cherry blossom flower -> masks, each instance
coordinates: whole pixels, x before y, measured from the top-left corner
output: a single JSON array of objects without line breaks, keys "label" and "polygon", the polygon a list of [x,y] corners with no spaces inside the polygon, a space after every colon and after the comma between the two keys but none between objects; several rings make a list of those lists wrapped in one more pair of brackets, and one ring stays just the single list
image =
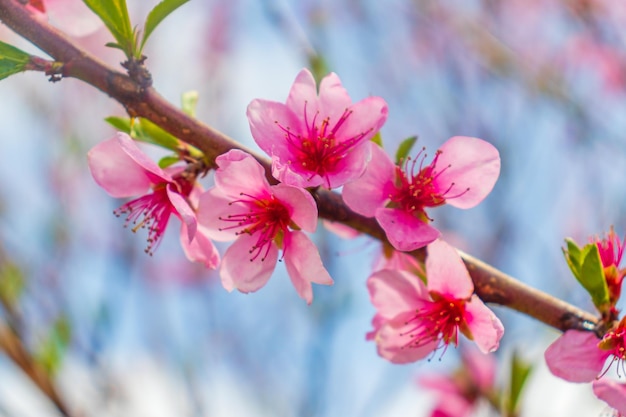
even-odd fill
[{"label": "cherry blossom flower", "polygon": [[287,271],[298,294],[310,304],[313,296],[311,283],[330,285],[333,281],[322,264],[318,250],[313,243],[301,230],[314,232],[317,225],[317,207],[310,193],[303,189],[283,184],[270,186],[261,165],[250,155],[239,150],[232,150],[215,159],[219,167],[215,173],[215,186],[200,197],[198,216],[199,222],[208,228],[214,240],[237,240],[226,250],[219,270],[223,285],[229,291],[236,289],[245,293],[256,291],[265,285],[275,268],[281,248]]},{"label": "cherry blossom flower", "polygon": [[478,402],[482,396],[488,395],[494,390],[496,363],[492,355],[486,355],[474,349],[462,350],[463,367],[459,370],[450,375],[436,374],[421,376],[418,381],[419,386],[436,392],[438,399],[430,417],[468,417],[472,415]]},{"label": "cherry blossom flower", "polygon": [[353,104],[337,75],[332,72],[321,81],[318,96],[315,81],[310,71],[304,68],[297,76],[285,104],[277,102],[258,99],[252,101],[248,106],[247,113],[253,138],[260,147],[272,157],[272,173],[274,177],[285,184],[301,187],[313,187],[322,185],[327,188],[336,188],[362,175],[370,156],[369,140],[377,133],[387,119],[387,103],[381,97],[370,97]]},{"label": "cherry blossom flower", "polygon": [[473,341],[483,353],[491,352],[497,349],[504,330],[501,322],[487,306],[475,295],[473,283],[461,259],[456,250],[441,240],[437,240],[428,246],[428,256],[426,262],[427,285],[418,277],[408,272],[389,269],[378,271],[371,275],[367,283],[371,301],[378,311],[373,320],[374,329],[366,338],[376,340],[379,355],[395,363],[406,363],[422,359],[438,349],[446,349],[449,344],[458,345],[459,331]]},{"label": "cherry blossom flower", "polygon": [[428,224],[431,220],[426,212],[427,208],[447,204],[463,209],[474,207],[487,196],[494,186],[500,171],[500,158],[496,148],[481,139],[457,136],[446,141],[436,153],[431,163],[424,167],[426,155],[423,149],[415,159],[407,158],[401,166],[396,166],[382,148],[372,144],[372,158],[363,176],[356,180],[345,185],[342,192],[344,201],[353,210],[362,215],[375,218],[384,230],[391,244],[397,249],[403,251],[410,251],[424,246],[435,240],[439,235],[439,231]]},{"label": "cherry blossom flower", "polygon": [[616,410],[618,414],[618,417],[622,417],[626,415],[626,385],[610,379],[602,378],[602,379],[594,381],[592,385],[594,394],[600,399]]},{"label": "cherry blossom flower", "polygon": [[[145,251],[151,255],[159,246],[172,213],[181,220],[181,244],[187,256],[190,260],[204,263],[208,268],[216,268],[219,262],[219,254],[203,228],[198,226],[195,213],[190,203],[198,198],[200,190],[194,179],[187,177],[181,168],[163,170],[140,150],[136,144],[127,134],[119,132],[114,137],[97,145],[88,152],[89,167],[96,183],[112,196],[118,198],[130,197],[137,195],[141,196],[126,203],[113,212],[118,216],[126,215],[125,226],[131,226],[133,232],[143,228],[148,228],[148,245]],[[143,194],[152,189],[151,193]]]}]

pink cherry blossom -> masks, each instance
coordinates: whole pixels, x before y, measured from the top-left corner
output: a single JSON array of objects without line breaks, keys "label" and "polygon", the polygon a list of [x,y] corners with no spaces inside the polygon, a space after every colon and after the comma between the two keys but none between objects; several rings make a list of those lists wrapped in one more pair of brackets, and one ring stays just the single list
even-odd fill
[{"label": "pink cherry blossom", "polygon": [[372,144],[372,159],[362,177],[345,185],[342,192],[344,200],[351,209],[362,215],[375,218],[384,230],[391,244],[397,249],[403,251],[410,251],[424,246],[435,240],[439,235],[439,231],[428,224],[431,219],[426,212],[427,208],[449,204],[455,207],[465,209],[473,207],[485,198],[493,188],[500,172],[500,160],[498,150],[487,142],[476,138],[456,136],[446,141],[436,153],[431,163],[424,167],[426,155],[423,149],[415,159],[407,158],[401,166],[396,166],[382,148]]},{"label": "pink cherry blossom", "polygon": [[491,352],[497,349],[504,330],[501,322],[487,306],[475,295],[473,283],[457,251],[440,239],[429,245],[426,266],[427,285],[418,277],[408,272],[388,269],[375,272],[368,280],[368,288],[371,300],[378,312],[373,320],[374,330],[368,334],[368,338],[376,341],[379,355],[395,363],[412,362],[423,358],[441,348],[446,349],[449,344],[457,345],[459,331],[475,342],[479,349],[484,353]]},{"label": "pink cherry blossom", "polygon": [[612,227],[607,235],[603,238],[596,237],[591,241],[596,244],[598,248],[604,271],[606,281],[609,292],[611,306],[615,306],[621,295],[621,289],[623,280],[626,275],[626,269],[620,269],[619,265],[622,259],[624,248],[624,242],[621,241]]},{"label": "pink cherry blossom", "polygon": [[377,133],[387,119],[387,103],[381,97],[370,97],[353,104],[337,75],[332,72],[321,81],[318,95],[314,78],[309,70],[303,68],[297,76],[285,104],[277,102],[258,99],[252,101],[248,107],[247,113],[253,138],[260,147],[272,157],[272,172],[274,177],[285,184],[301,187],[313,187],[322,185],[327,188],[336,188],[362,175],[370,156],[369,140]]},{"label": "pink cherry blossom", "polygon": [[[181,220],[181,243],[186,254],[190,260],[204,263],[208,268],[216,268],[219,262],[219,254],[203,228],[198,227],[195,213],[189,202],[196,200],[200,191],[194,179],[190,179],[180,168],[164,171],[138,148],[136,144],[127,134],[119,132],[114,137],[95,146],[88,152],[88,163],[94,180],[112,196],[118,198],[129,197],[137,195],[141,196],[126,203],[113,212],[118,216],[126,215],[126,225],[132,225],[133,232],[143,228],[148,228],[148,245],[145,251],[151,256],[160,244],[172,213]],[[149,189],[153,192],[145,194]]]},{"label": "pink cherry blossom", "polygon": [[464,349],[462,353],[463,367],[459,370],[450,375],[435,374],[421,376],[417,383],[423,388],[435,391],[438,399],[430,417],[467,417],[471,416],[478,401],[483,396],[489,395],[494,388],[496,364],[493,356],[484,354],[474,349]]},{"label": "pink cherry blossom", "polygon": [[[618,323],[614,324],[600,340],[594,333],[575,330],[568,330],[549,346],[544,355],[549,369],[554,375],[571,382],[589,382],[603,376],[616,361],[618,370],[623,370],[626,363],[626,317]],[[610,357],[608,365],[606,363]]]},{"label": "pink cherry blossom", "polygon": [[310,193],[303,189],[283,184],[270,186],[261,165],[251,155],[239,150],[232,150],[215,159],[219,167],[215,173],[215,186],[200,197],[198,216],[199,222],[209,230],[212,237],[217,240],[237,240],[226,250],[219,270],[223,285],[229,291],[236,289],[245,293],[256,291],[265,285],[274,270],[281,248],[287,271],[298,294],[310,304],[313,296],[311,283],[330,285],[333,281],[322,264],[318,250],[313,243],[301,230],[314,232],[317,225],[317,207]]},{"label": "pink cherry blossom", "polygon": [[619,417],[626,415],[626,384],[620,383],[616,381],[604,378],[593,382],[592,386],[594,394],[600,399],[605,402],[619,413]]}]

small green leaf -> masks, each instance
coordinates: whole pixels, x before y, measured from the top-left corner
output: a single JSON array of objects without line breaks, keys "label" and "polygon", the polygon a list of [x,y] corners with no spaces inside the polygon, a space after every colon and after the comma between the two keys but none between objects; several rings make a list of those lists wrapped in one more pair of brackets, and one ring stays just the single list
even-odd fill
[{"label": "small green leaf", "polygon": [[27,65],[32,56],[23,51],[10,45],[0,41],[0,80],[17,73],[25,71]]},{"label": "small green leaf", "polygon": [[126,133],[129,134],[131,130],[131,120],[128,118],[123,118],[114,116],[110,116],[110,117],[105,118],[105,121],[118,130]]},{"label": "small green leaf", "polygon": [[402,163],[406,159],[418,138],[417,136],[411,136],[401,142],[397,150],[395,160],[398,165]]},{"label": "small green leaf", "polygon": [[175,155],[170,155],[164,157],[159,160],[158,164],[160,168],[164,169],[180,161],[180,160],[179,156]]},{"label": "small green leaf", "polygon": [[197,104],[199,97],[199,93],[196,91],[191,91],[183,93],[182,98],[182,111],[194,119],[196,116],[196,110]]},{"label": "small green leaf", "polygon": [[595,306],[601,311],[609,304],[609,294],[603,267],[598,248],[595,243],[590,243],[584,247],[581,254],[582,262],[579,281],[589,293]]},{"label": "small green leaf", "polygon": [[511,361],[511,374],[510,385],[508,393],[508,397],[506,403],[508,414],[512,416],[518,414],[518,404],[522,391],[533,366],[522,360],[519,356],[517,352],[514,352]]},{"label": "small green leaf", "polygon": [[125,52],[128,58],[132,57],[134,53],[135,44],[135,38],[125,0],[82,0],[86,5],[100,18],[116,40],[118,44],[106,44],[109,46],[117,47]]},{"label": "small green leaf", "polygon": [[382,137],[380,131],[379,131],[372,137],[371,141],[381,147],[383,147]]},{"label": "small green leaf", "polygon": [[190,0],[163,0],[152,9],[148,16],[144,25],[143,37],[139,51],[142,51],[147,40],[157,26],[170,14],[179,7]]},{"label": "small green leaf", "polygon": [[138,123],[134,124],[140,126],[142,133],[142,137],[138,137],[135,139],[143,140],[171,150],[176,151],[179,147],[179,142],[177,138],[164,130],[159,126],[144,118],[140,118]]},{"label": "small green leaf", "polygon": [[26,286],[26,282],[23,271],[21,270],[19,266],[12,262],[5,260],[0,267],[0,299],[11,308],[15,306],[23,293]]},{"label": "small green leaf", "polygon": [[574,241],[570,238],[566,238],[567,249],[563,248],[563,252],[566,259],[567,263],[577,280],[580,280],[581,260],[581,250]]},{"label": "small green leaf", "polygon": [[71,326],[67,318],[63,315],[56,320],[52,326],[47,336],[42,342],[39,347],[36,356],[39,363],[47,370],[50,375],[54,375],[59,369],[68,347],[71,339]]}]

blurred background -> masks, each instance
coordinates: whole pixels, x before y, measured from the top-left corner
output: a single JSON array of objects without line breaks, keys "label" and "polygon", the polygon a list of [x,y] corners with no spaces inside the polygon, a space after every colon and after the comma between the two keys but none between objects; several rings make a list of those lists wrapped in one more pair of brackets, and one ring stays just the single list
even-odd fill
[{"label": "blurred background", "polygon": [[[41,73],[26,73],[0,81],[0,280],[1,318],[16,329],[29,353],[49,372],[68,407],[80,416],[255,416],[354,416],[429,417],[437,396],[415,384],[419,376],[450,371],[460,364],[454,348],[440,358],[404,366],[393,365],[377,356],[374,343],[364,341],[374,313],[364,284],[381,249],[366,236],[344,241],[320,227],[315,237],[335,286],[317,286],[311,307],[298,297],[281,266],[265,288],[251,295],[225,292],[216,274],[186,261],[178,242],[178,225],[172,225],[154,257],[144,255],[145,235],[132,233],[111,213],[125,201],[111,198],[93,182],[86,165],[86,151],[115,132],[102,120],[109,115],[125,116],[122,107],[100,92],[71,78],[51,85]],[[491,195],[478,207],[467,211],[445,207],[429,212],[446,238],[460,248],[529,284],[593,312],[589,297],[575,285],[560,252],[567,235],[582,243],[614,226],[622,237],[626,230],[626,3],[608,0],[388,0],[297,1],[293,0],[193,0],[179,9],[156,30],[145,51],[156,89],[175,104],[186,91],[199,91],[198,118],[255,150],[244,111],[254,97],[284,101],[299,68],[315,65],[337,73],[354,101],[376,94],[389,102],[389,119],[381,131],[386,149],[392,153],[402,139],[414,135],[432,152],[452,135],[476,136],[493,143],[502,153],[502,174]],[[508,379],[508,362],[514,350],[534,366],[522,400],[521,416],[597,416],[610,411],[594,397],[589,386],[569,384],[552,377],[545,368],[542,351],[559,334],[543,324],[506,309],[494,307],[507,329],[497,356],[499,381]],[[79,0],[46,0],[50,21],[109,64],[118,66],[124,55],[103,45],[113,39]],[[8,357],[0,354],[0,416],[59,416],[52,404]],[[157,0],[127,0],[134,23],[140,25]],[[0,39],[33,53],[41,53],[1,25]],[[475,416],[494,416],[487,407],[478,407]],[[160,150],[144,148],[157,158]]]}]

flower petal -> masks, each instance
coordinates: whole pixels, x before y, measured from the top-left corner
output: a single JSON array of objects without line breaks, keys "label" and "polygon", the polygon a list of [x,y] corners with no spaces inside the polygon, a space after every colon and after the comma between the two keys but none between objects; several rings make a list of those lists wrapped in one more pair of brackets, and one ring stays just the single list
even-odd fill
[{"label": "flower petal", "polygon": [[574,330],[568,330],[547,348],[544,355],[549,369],[556,376],[571,382],[589,382],[595,379],[601,372],[607,359],[610,354],[609,352],[598,348],[599,339],[593,332],[589,332]]},{"label": "flower petal", "polygon": [[307,304],[311,304],[313,297],[311,282],[326,285],[332,285],[333,281],[328,272],[324,267],[317,248],[309,238],[302,232],[296,231],[285,235],[284,259],[286,268],[294,287],[300,296],[307,301]]},{"label": "flower petal", "polygon": [[118,132],[116,137],[119,142],[121,147],[126,154],[130,157],[140,166],[146,171],[146,173],[151,179],[153,183],[167,182],[171,182],[172,180],[171,176],[165,172],[150,158],[138,147],[136,142],[128,135],[122,132]]},{"label": "flower petal", "polygon": [[458,299],[467,299],[474,291],[474,285],[465,265],[455,248],[449,245],[441,239],[438,239],[428,245],[427,250],[428,255],[426,259],[427,286],[429,291],[437,292],[438,294],[445,295]]},{"label": "flower petal", "polygon": [[434,341],[419,347],[407,347],[407,335],[402,336],[402,326],[398,327],[393,326],[390,322],[381,327],[375,338],[377,345],[379,355],[393,363],[400,364],[414,362],[428,356],[436,347],[438,342]]},{"label": "flower petal", "polygon": [[447,199],[446,203],[458,208],[467,209],[475,206],[483,200],[492,190],[499,176],[500,170],[500,158],[498,150],[491,144],[481,139],[469,137],[456,136],[445,142],[440,149],[441,153],[438,158],[436,167],[440,173],[435,178],[435,182],[439,190],[443,192],[450,190],[447,194],[461,194],[457,197]]},{"label": "flower petal", "polygon": [[278,158],[278,160],[284,163],[288,163],[291,154],[291,145],[285,137],[287,135],[283,129],[288,129],[297,135],[306,129],[296,115],[284,104],[277,102],[259,99],[255,99],[247,106],[247,116],[253,138],[259,147],[268,154]]},{"label": "flower petal", "polygon": [[233,213],[233,211],[240,207],[242,212],[246,208],[241,204],[229,204],[230,200],[215,187],[214,187],[200,195],[198,204],[197,215],[198,222],[207,229],[207,232],[212,239],[218,241],[230,241],[236,238],[236,232],[242,228],[228,228],[232,225],[223,219],[227,219],[229,214]]},{"label": "flower petal", "polygon": [[220,259],[219,253],[203,227],[199,226],[193,240],[189,242],[187,227],[184,221],[181,225],[181,230],[180,237],[181,245],[186,256],[190,261],[195,262],[203,263],[206,268],[216,269],[219,263]]},{"label": "flower petal", "polygon": [[626,414],[626,384],[620,383],[616,381],[605,378],[593,381],[592,385],[594,394],[600,399],[605,402],[611,407],[615,409],[622,415]]},{"label": "flower petal", "polygon": [[309,192],[303,189],[283,184],[279,184],[271,187],[271,191],[274,195],[284,206],[288,208],[290,212],[291,220],[302,229],[309,232],[314,232],[317,226],[318,214],[317,206],[314,199]]},{"label": "flower petal", "polygon": [[367,285],[372,304],[376,307],[378,315],[388,320],[393,319],[403,313],[414,311],[422,305],[423,301],[429,300],[428,291],[422,282],[418,277],[407,272],[389,269],[384,269],[374,273],[367,279]]},{"label": "flower petal", "polygon": [[351,209],[360,214],[369,217],[373,217],[377,209],[384,206],[389,198],[389,194],[394,190],[393,181],[395,173],[395,166],[392,161],[382,148],[375,144],[371,144],[371,159],[363,175],[357,179],[344,185],[342,192],[342,197],[345,202]]},{"label": "flower petal", "polygon": [[152,184],[151,177],[148,176],[144,168],[140,165],[124,151],[117,136],[100,143],[92,148],[88,153],[88,162],[90,170],[95,181],[100,186],[112,196],[118,198],[145,194]]},{"label": "flower petal", "polygon": [[416,217],[399,209],[380,208],[376,210],[375,216],[379,224],[384,230],[389,241],[394,248],[401,251],[411,251],[427,245],[437,239],[440,235],[439,231]]},{"label": "flower petal", "polygon": [[[381,128],[387,120],[388,113],[388,109],[386,101],[380,97],[369,97],[356,103],[349,108],[349,113],[345,119],[336,130],[335,135],[338,142],[362,143],[370,140]],[[345,110],[345,107],[337,106],[337,112],[340,116]],[[330,125],[334,126],[335,123],[331,121]]]},{"label": "flower petal", "polygon": [[256,237],[246,234],[242,234],[226,251],[222,260],[221,266],[219,271],[223,286],[229,291],[236,289],[243,293],[247,293],[256,291],[265,285],[273,273],[278,257],[278,250],[273,243],[264,261],[260,256],[253,260],[251,260],[250,250],[257,241]]},{"label": "flower petal", "polygon": [[242,194],[246,194],[252,196],[257,196],[265,192],[269,192],[269,184],[265,176],[265,171],[256,159],[246,152],[237,149],[233,149],[217,157],[216,162],[219,167],[215,173],[215,184],[225,196],[231,197],[233,201],[239,199]]},{"label": "flower petal", "polygon": [[302,115],[300,128],[306,128],[307,124],[311,124],[319,110],[317,88],[315,80],[311,72],[304,67],[297,75],[291,88],[286,102],[286,106],[297,115]]},{"label": "flower petal", "polygon": [[173,184],[168,184],[166,191],[170,202],[174,208],[175,212],[182,222],[186,224],[188,232],[188,239],[190,243],[195,235],[197,227],[197,222],[195,213],[189,205],[184,197],[177,192]]},{"label": "flower petal", "polygon": [[465,304],[465,320],[471,334],[469,335],[474,341],[481,352],[486,353],[491,353],[498,349],[500,340],[504,332],[504,328],[501,322],[489,308],[474,293],[471,297],[469,302]]},{"label": "flower petal", "polygon": [[321,80],[319,91],[319,106],[320,114],[325,117],[329,117],[330,125],[334,125],[337,120],[341,117],[346,109],[351,106],[352,101],[346,90],[342,85],[341,81],[337,74],[332,72]]}]

